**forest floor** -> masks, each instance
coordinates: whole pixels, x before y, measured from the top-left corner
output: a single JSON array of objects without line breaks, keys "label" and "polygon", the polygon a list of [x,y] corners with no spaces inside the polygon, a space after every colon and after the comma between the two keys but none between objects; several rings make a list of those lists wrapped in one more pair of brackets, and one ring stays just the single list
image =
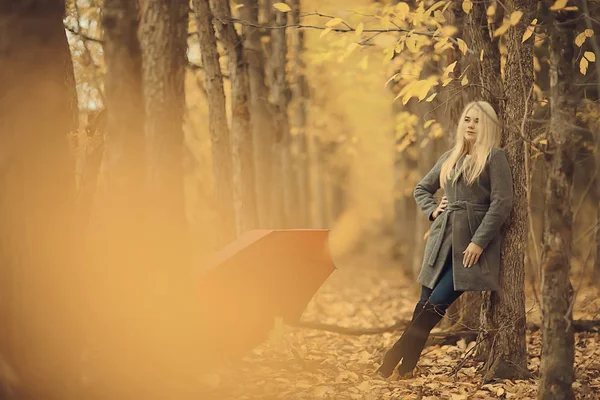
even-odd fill
[{"label": "forest floor", "polygon": [[[383,353],[400,335],[402,331],[365,335],[347,335],[320,330],[285,326],[270,333],[270,338],[240,361],[202,377],[204,399],[341,399],[446,399],[453,400],[506,398],[511,399],[536,399],[541,349],[541,334],[540,330],[527,332],[528,368],[531,373],[532,379],[512,381],[508,380],[483,384],[480,370],[482,363],[474,360],[469,350],[476,342],[466,343],[463,339],[453,345],[435,345],[424,348],[414,379],[396,380],[394,375],[388,380],[378,379],[373,372],[380,364]],[[363,255],[337,263],[338,268],[323,285],[309,305],[303,316],[304,320],[357,328],[368,328],[389,326],[401,320],[409,320],[419,293],[414,281],[405,277],[398,265],[372,255]],[[596,399],[600,390],[600,333],[576,333],[575,388],[576,399]],[[598,288],[586,287],[579,290],[574,313],[575,319],[600,319],[600,297]],[[539,309],[532,295],[527,297],[528,322],[539,322]],[[436,327],[433,332],[442,330]]]}]

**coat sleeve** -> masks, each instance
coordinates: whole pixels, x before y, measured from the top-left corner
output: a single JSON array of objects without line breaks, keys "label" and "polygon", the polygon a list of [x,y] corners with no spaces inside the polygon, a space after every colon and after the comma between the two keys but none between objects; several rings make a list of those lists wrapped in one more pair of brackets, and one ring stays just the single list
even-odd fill
[{"label": "coat sleeve", "polygon": [[485,249],[499,231],[512,209],[513,203],[513,184],[511,171],[508,162],[505,151],[501,148],[491,154],[489,169],[491,190],[490,199],[490,206],[477,230],[470,241]]},{"label": "coat sleeve", "polygon": [[440,176],[441,168],[443,163],[449,155],[451,151],[448,151],[439,158],[435,165],[415,187],[413,194],[417,204],[421,210],[430,221],[433,221],[432,214],[438,206],[438,204],[434,198],[434,194],[440,189]]}]

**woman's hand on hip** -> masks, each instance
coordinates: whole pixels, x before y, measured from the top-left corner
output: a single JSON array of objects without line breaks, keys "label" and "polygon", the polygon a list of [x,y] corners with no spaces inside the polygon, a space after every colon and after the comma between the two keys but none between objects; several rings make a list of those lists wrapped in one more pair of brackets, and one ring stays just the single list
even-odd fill
[{"label": "woman's hand on hip", "polygon": [[435,220],[446,208],[448,204],[448,200],[446,196],[443,196],[440,203],[437,208],[436,208],[432,214],[433,219]]},{"label": "woman's hand on hip", "polygon": [[471,242],[463,253],[463,266],[467,268],[471,267],[478,262],[479,258],[483,251],[483,248],[476,244]]}]

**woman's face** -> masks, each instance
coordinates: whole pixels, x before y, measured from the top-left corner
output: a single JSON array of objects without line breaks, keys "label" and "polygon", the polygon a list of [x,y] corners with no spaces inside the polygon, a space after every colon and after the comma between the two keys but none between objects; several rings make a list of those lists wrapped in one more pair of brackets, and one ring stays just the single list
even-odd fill
[{"label": "woman's face", "polygon": [[471,107],[467,112],[464,117],[463,123],[464,131],[464,137],[466,141],[471,142],[475,142],[479,134],[480,126],[480,121],[481,121],[479,109],[476,107]]}]

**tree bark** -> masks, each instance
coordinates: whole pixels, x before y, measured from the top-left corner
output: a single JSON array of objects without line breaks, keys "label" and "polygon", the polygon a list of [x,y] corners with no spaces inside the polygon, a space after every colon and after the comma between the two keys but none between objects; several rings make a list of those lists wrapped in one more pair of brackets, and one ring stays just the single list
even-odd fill
[{"label": "tree bark", "polygon": [[[527,241],[527,216],[526,179],[524,167],[524,158],[529,154],[521,135],[528,135],[528,125],[525,121],[532,109],[533,61],[533,40],[520,43],[527,25],[520,24],[508,30],[507,39],[507,52],[509,56],[505,68],[504,91],[506,99],[502,140],[512,172],[514,187],[514,206],[511,214],[502,229],[504,236],[502,247],[502,262],[500,276],[501,289],[484,298],[484,326],[491,335],[488,344],[492,343],[485,365],[485,380],[498,379],[522,379],[528,376],[525,334],[524,257],[525,245]],[[538,2],[529,0],[511,0],[506,4],[507,12],[514,10],[523,11],[523,21],[532,21]]]},{"label": "tree bark", "polygon": [[[570,127],[575,125],[576,106],[573,90],[574,73],[572,61],[575,57],[573,46],[576,24],[573,13],[557,13],[547,10],[549,18],[550,62],[550,105],[551,117],[546,159],[549,163],[549,178],[546,185],[546,205],[542,260],[542,351],[538,399],[575,399],[572,386],[574,379],[574,335],[572,314],[573,290],[570,279],[570,269],[572,234],[572,193],[574,174],[574,152],[575,140],[573,131]],[[546,1],[543,6],[549,7],[554,3]]]},{"label": "tree bark", "polygon": [[[595,137],[596,150],[595,153],[596,178],[595,187],[595,198],[598,203],[597,210],[595,237],[596,250],[594,264],[592,279],[596,282],[600,282],[600,197],[600,151],[597,150],[600,148],[600,130],[596,128]],[[586,29],[594,29],[592,22],[592,18],[598,15],[591,15],[589,7],[588,0],[581,0],[582,11],[585,16]],[[596,71],[596,92],[598,97],[600,97],[600,63],[593,63]],[[598,43],[597,36],[595,35],[588,39],[596,55],[600,54],[600,44]]]},{"label": "tree bark", "polygon": [[[304,32],[301,28],[292,30],[293,61],[292,74],[293,78],[292,87],[293,115],[293,150],[295,175],[297,178],[297,205],[298,221],[301,227],[308,227],[312,224],[309,219],[309,210],[310,200],[308,166],[308,142],[306,129],[307,111],[308,89],[306,74],[306,65],[303,58],[304,48]],[[296,25],[300,24],[300,16],[301,4],[300,0],[291,0],[290,3],[292,10],[290,14],[290,25]]]},{"label": "tree bark", "polygon": [[[252,120],[256,174],[256,191],[258,222],[261,227],[275,227],[277,218],[271,206],[271,194],[273,190],[273,160],[276,129],[274,118],[274,110],[269,98],[269,89],[266,83],[265,73],[266,69],[265,57],[259,29],[253,26],[243,25],[244,50],[248,63],[248,69],[252,115]],[[259,0],[244,0],[239,11],[241,19],[252,24],[259,24]]]},{"label": "tree bark", "polygon": [[143,62],[142,70],[146,120],[146,155],[147,159],[146,174],[149,198],[152,203],[153,218],[161,229],[170,229],[175,236],[172,241],[178,241],[187,228],[183,190],[183,172],[182,167],[183,145],[183,130],[182,126],[185,107],[184,79],[187,62],[186,55],[187,43],[188,3],[184,0],[144,0],[140,33]]},{"label": "tree bark", "polygon": [[138,299],[133,299],[137,313],[130,316],[132,329],[128,332],[140,332],[134,347],[139,353],[134,365],[123,365],[136,370],[131,373],[140,377],[133,393],[138,399],[142,390],[147,390],[149,398],[188,398],[195,369],[198,365],[198,328],[193,309],[194,282],[185,209],[183,177],[183,160],[184,150],[183,121],[185,106],[184,80],[185,76],[189,5],[187,0],[146,0],[141,3],[140,43],[142,52],[142,81],[144,94],[146,155],[146,193],[147,211],[141,239],[146,243],[146,249],[141,258],[141,265],[131,266],[145,271],[137,276],[136,289]]},{"label": "tree bark", "polygon": [[271,50],[270,61],[273,80],[271,84],[271,94],[275,108],[275,121],[277,128],[277,137],[276,154],[280,163],[278,185],[282,189],[284,216],[283,226],[291,227],[297,225],[298,196],[295,172],[292,167],[291,139],[288,112],[290,94],[288,87],[286,75],[287,55],[287,48],[286,29],[276,27],[282,27],[288,24],[288,14],[277,10],[273,10],[274,19],[271,25],[277,28],[271,30]]},{"label": "tree bark", "polygon": [[[500,53],[497,41],[491,38],[493,32],[490,32],[487,21],[486,6],[486,2],[475,2],[471,11],[468,15],[464,16],[464,39],[467,45],[472,52],[467,52],[463,58],[464,62],[464,68],[469,67],[468,75],[469,82],[480,85],[475,92],[476,92],[479,99],[489,102],[495,109],[500,120],[502,117],[504,104],[501,100],[503,96],[502,81],[500,75]],[[480,61],[480,55],[483,50],[483,61]],[[497,15],[501,15],[501,10],[497,10]]]},{"label": "tree bark", "polygon": [[234,239],[236,234],[235,225],[235,210],[233,204],[233,191],[232,158],[230,133],[226,111],[226,101],[213,22],[213,17],[210,9],[209,0],[193,0],[194,8],[205,78],[205,88],[208,100],[209,114],[209,130],[211,139],[212,151],[213,184],[215,197],[222,228],[218,230],[219,237],[217,241],[218,245],[222,245]]},{"label": "tree bark", "polygon": [[104,149],[87,244],[88,296],[90,300],[90,316],[86,322],[86,331],[94,361],[90,373],[95,378],[101,375],[105,379],[92,390],[98,395],[115,396],[123,382],[118,382],[115,377],[122,373],[131,373],[130,367],[121,371],[124,364],[121,350],[127,348],[130,355],[136,352],[125,338],[124,332],[136,325],[131,318],[125,323],[128,316],[136,313],[139,309],[128,292],[135,283],[134,275],[144,273],[143,255],[147,244],[143,240],[146,207],[145,200],[145,169],[144,106],[142,90],[142,56],[138,35],[138,8],[136,3],[125,0],[105,0],[102,21],[105,36],[103,46],[106,69],[106,119]]},{"label": "tree bark", "polygon": [[249,229],[256,228],[257,211],[251,116],[250,115],[250,88],[248,80],[248,68],[243,49],[243,44],[232,23],[229,2],[225,0],[215,0],[211,5],[218,34],[227,55],[229,74],[231,86],[231,114],[232,118],[231,135],[232,152],[233,154],[234,208],[236,212],[236,231],[238,235]]},{"label": "tree bark", "polygon": [[[486,2],[475,2],[471,11],[468,15],[464,15],[463,32],[465,41],[470,50],[461,58],[464,72],[468,77],[470,83],[480,85],[470,92],[476,93],[475,98],[489,102],[496,110],[499,120],[502,120],[504,102],[500,101],[503,96],[502,81],[500,74],[500,53],[497,41],[492,39],[492,33],[489,29],[487,21]],[[479,319],[485,319],[485,317],[473,312],[473,310],[480,310],[485,311],[482,307],[483,297],[482,293],[466,292],[458,301],[458,319],[456,323],[456,329],[462,329],[466,326],[470,329],[478,329],[480,325]],[[483,361],[488,357],[486,345],[481,345],[477,350],[477,357]],[[483,50],[483,61],[480,61],[480,55]],[[497,15],[501,14],[501,10],[497,10]]]},{"label": "tree bark", "polygon": [[0,268],[0,358],[14,370],[20,381],[20,388],[10,388],[2,382],[6,377],[0,377],[0,397],[5,398],[75,399],[80,398],[78,383],[82,345],[81,319],[84,312],[77,300],[81,298],[82,268],[78,263],[82,231],[77,231],[73,215],[75,195],[75,168],[68,137],[77,130],[77,102],[72,62],[63,24],[65,2],[58,0],[42,0],[22,2],[2,0],[0,4],[0,122]]}]

